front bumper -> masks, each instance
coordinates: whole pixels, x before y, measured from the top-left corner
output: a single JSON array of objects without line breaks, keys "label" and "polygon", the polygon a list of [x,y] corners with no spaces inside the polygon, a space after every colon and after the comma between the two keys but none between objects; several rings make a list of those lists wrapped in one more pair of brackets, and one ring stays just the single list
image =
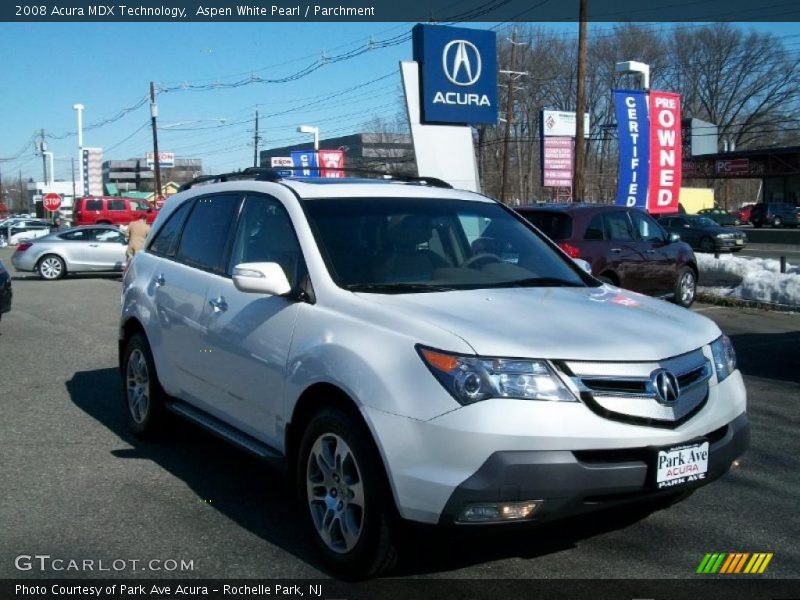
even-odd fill
[{"label": "front bumper", "polygon": [[743,238],[742,243],[738,244],[736,239],[723,239],[715,238],[715,244],[717,249],[722,250],[730,250],[741,249],[747,246],[747,240]]},{"label": "front bumper", "polygon": [[455,523],[465,506],[476,503],[540,500],[545,501],[529,522],[541,522],[615,505],[662,496],[704,485],[720,477],[728,471],[732,462],[744,452],[749,442],[749,422],[744,412],[732,422],[704,436],[710,443],[708,470],[705,479],[687,486],[657,490],[650,482],[654,480],[652,473],[656,448],[648,447],[603,451],[510,451],[495,452],[474,474],[455,489],[442,512],[439,524]]}]

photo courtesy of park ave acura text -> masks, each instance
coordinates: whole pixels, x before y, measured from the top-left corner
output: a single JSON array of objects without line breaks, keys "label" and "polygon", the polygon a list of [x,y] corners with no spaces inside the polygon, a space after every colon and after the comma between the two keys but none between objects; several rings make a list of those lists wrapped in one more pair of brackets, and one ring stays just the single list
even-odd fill
[{"label": "photo courtesy of park ave acura text", "polygon": [[177,0],[100,5],[76,0],[0,6],[1,111],[7,118],[0,137],[0,496],[0,599],[107,599],[528,600],[535,597],[586,600],[774,600],[800,597],[800,9],[794,2],[623,0],[318,0],[315,4]]}]

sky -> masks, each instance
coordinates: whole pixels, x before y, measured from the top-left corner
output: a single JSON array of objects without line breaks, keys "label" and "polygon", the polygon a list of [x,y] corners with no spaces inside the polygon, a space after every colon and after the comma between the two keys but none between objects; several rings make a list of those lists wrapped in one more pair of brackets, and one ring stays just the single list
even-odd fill
[{"label": "sky", "polygon": [[[77,158],[77,121],[73,103],[84,104],[84,146],[104,148],[104,160],[140,157],[153,149],[148,100],[150,80],[158,87],[159,150],[188,158],[202,158],[205,173],[230,171],[252,165],[255,109],[260,112],[261,149],[308,141],[310,136],[295,132],[300,124],[319,126],[321,139],[363,131],[363,125],[375,117],[392,120],[402,109],[398,61],[411,59],[411,42],[406,40],[382,48],[380,43],[407,34],[415,23],[73,23],[0,23],[0,56],[4,68],[0,112],[7,117],[0,134],[0,159],[13,157],[26,148],[19,158],[0,162],[3,177],[42,178],[42,162],[28,143],[36,131],[46,129],[48,148],[55,156],[55,179],[70,179],[71,157]],[[252,77],[278,79],[300,71],[324,57],[334,57],[366,48],[372,42],[373,48],[347,60],[330,61],[303,78],[283,83],[247,83]],[[797,23],[759,24],[757,29],[783,35],[800,32]],[[576,38],[578,26],[572,22],[546,25]],[[91,126],[113,118],[125,110],[123,117],[99,127]],[[491,28],[493,23],[471,23],[468,27]],[[590,27],[607,28],[614,24],[596,23]],[[231,89],[223,87],[234,82],[246,83]]]}]

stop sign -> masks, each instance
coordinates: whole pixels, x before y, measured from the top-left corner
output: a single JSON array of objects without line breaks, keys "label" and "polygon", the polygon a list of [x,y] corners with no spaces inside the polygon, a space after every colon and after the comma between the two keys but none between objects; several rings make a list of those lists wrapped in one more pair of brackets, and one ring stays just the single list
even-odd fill
[{"label": "stop sign", "polygon": [[46,193],[43,198],[43,204],[45,209],[49,211],[57,211],[61,207],[62,199],[60,195],[56,193]]}]

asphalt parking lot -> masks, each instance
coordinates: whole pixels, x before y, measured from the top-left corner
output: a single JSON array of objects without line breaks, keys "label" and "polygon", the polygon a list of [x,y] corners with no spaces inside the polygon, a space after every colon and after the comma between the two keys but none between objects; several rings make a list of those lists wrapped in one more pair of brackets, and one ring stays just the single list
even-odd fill
[{"label": "asphalt parking lot", "polygon": [[[126,560],[126,568],[113,575],[129,577],[267,578],[328,577],[303,529],[290,486],[280,473],[188,424],[179,424],[171,441],[139,442],[124,427],[116,351],[120,282],[116,277],[87,276],[46,283],[29,274],[15,274],[13,310],[0,321],[0,402],[4,417],[0,430],[0,524],[0,578],[108,576],[93,572],[18,571],[14,559],[21,554],[45,554],[66,559]],[[700,490],[681,504],[661,511],[628,510],[597,514],[531,530],[481,536],[435,532],[425,528],[409,533],[407,558],[396,575],[443,578],[692,578],[705,552],[774,552],[774,557],[763,577],[784,578],[800,575],[800,544],[797,526],[797,506],[800,495],[800,315],[698,305],[695,309],[715,320],[734,341],[748,389],[753,444],[738,466],[722,480]],[[192,561],[191,571],[141,571],[142,563],[152,560]],[[10,269],[10,249],[0,249],[0,257]]]}]

